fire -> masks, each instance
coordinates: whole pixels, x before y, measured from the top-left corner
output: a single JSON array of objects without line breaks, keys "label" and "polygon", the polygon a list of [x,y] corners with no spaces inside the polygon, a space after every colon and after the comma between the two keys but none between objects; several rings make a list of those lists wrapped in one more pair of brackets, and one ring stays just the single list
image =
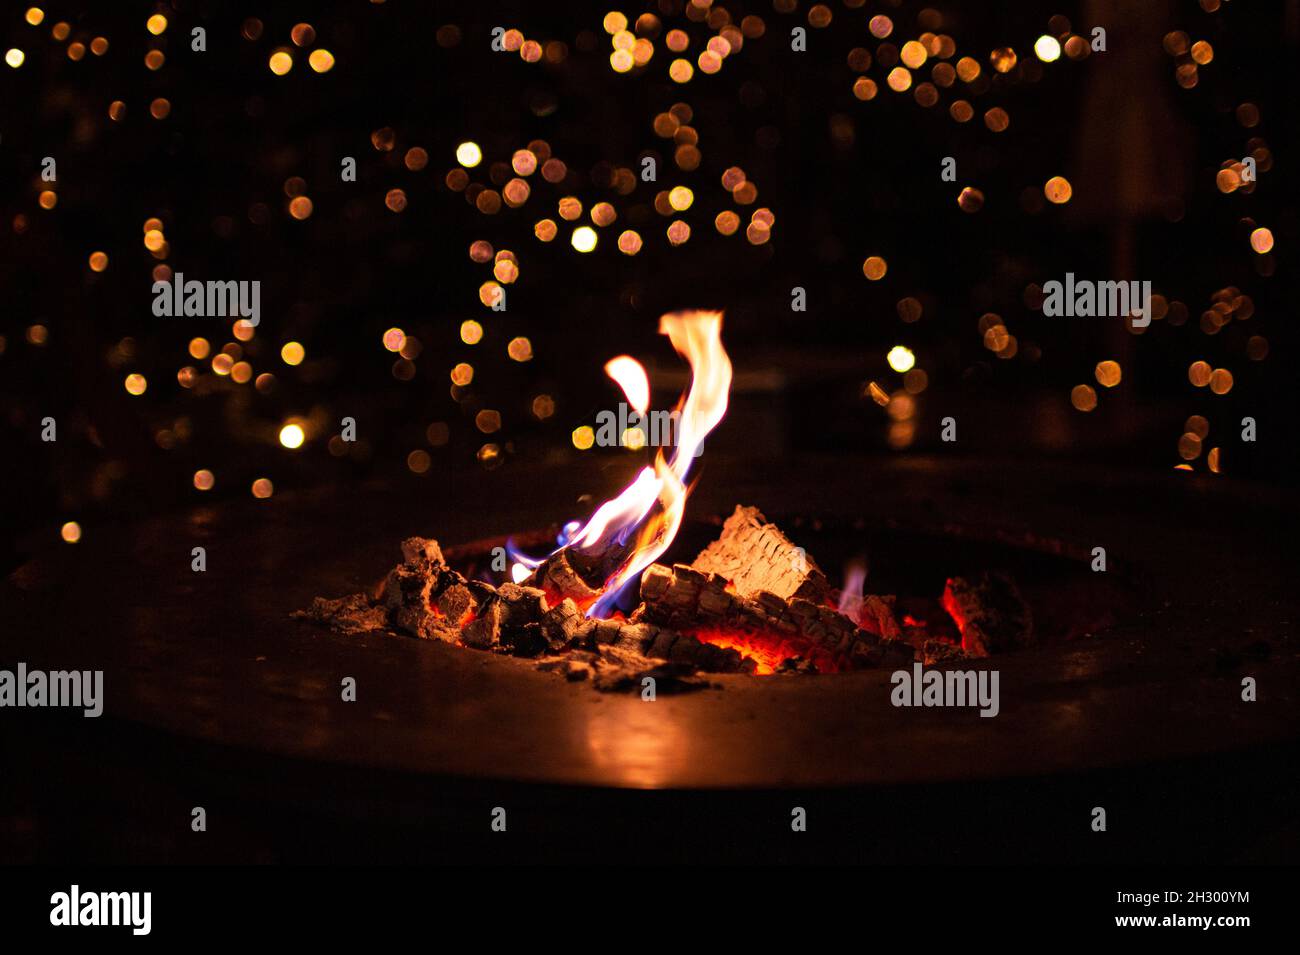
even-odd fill
[{"label": "fire", "polygon": [[[557,543],[581,553],[618,555],[615,569],[606,577],[597,600],[586,610],[587,616],[607,618],[614,613],[623,591],[669,547],[681,527],[688,490],[686,482],[691,465],[701,452],[704,440],[725,415],[732,378],[732,365],[721,343],[722,312],[689,311],[663,315],[659,329],[692,367],[691,385],[676,406],[678,421],[676,440],[669,457],[660,447],[652,467],[645,467],[619,495],[601,505],[586,524],[578,529],[570,525]],[[621,388],[630,406],[643,415],[649,407],[651,389],[644,369],[635,359],[625,355],[608,361],[604,370]],[[512,556],[519,565],[530,568],[540,563],[517,553]]]},{"label": "fire", "polygon": [[859,560],[855,560],[846,568],[845,583],[836,606],[838,612],[857,623],[861,615],[864,596],[864,586],[867,574],[866,562]]},{"label": "fire", "polygon": [[804,640],[790,639],[778,633],[750,633],[727,631],[715,629],[691,630],[692,635],[704,642],[726,649],[735,649],[743,658],[752,659],[756,662],[755,675],[773,675],[787,660],[802,659],[812,664],[819,673],[835,673],[844,669],[843,661],[827,651]]},{"label": "fire", "polygon": [[605,366],[606,374],[619,385],[627,399],[630,406],[643,416],[648,411],[650,395],[649,381],[644,366],[629,356],[623,355],[610,360]]},{"label": "fire", "polygon": [[944,593],[941,599],[941,605],[955,623],[961,636],[961,644],[964,650],[971,650],[966,638],[967,624],[966,617],[952,595],[950,587],[946,585]]}]

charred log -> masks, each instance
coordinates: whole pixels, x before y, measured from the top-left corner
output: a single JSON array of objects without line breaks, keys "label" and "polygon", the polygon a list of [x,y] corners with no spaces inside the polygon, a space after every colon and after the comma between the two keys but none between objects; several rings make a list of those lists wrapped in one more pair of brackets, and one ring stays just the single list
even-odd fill
[{"label": "charred log", "polygon": [[763,672],[811,673],[876,666],[941,663],[1028,646],[1035,641],[1031,614],[1013,580],[1001,573],[948,581],[941,603],[960,630],[961,644],[906,614],[900,624],[895,597],[867,595],[853,605],[852,618],[831,608],[829,585],[819,567],[754,508],[737,508],[716,540],[690,565],[652,565],[641,575],[640,605],[628,620],[587,618],[583,613],[599,595],[606,572],[602,555],[561,550],[542,563],[524,583],[491,584],[469,579],[448,565],[436,541],[412,536],[402,542],[402,562],[391,570],[373,595],[357,594],[337,600],[315,599],[311,607],[294,616],[325,624],[340,632],[397,631],[486,651],[539,658],[539,666],[608,690],[636,686],[648,675],[690,688],[709,684],[688,679],[687,674]]},{"label": "charred log", "polygon": [[558,551],[542,562],[524,582],[528,586],[543,591],[551,604],[557,604],[567,598],[573,601],[579,609],[584,609],[592,604],[600,594],[599,586],[603,581],[597,580],[594,584],[589,582],[571,558],[570,550],[566,548]]},{"label": "charred log", "polygon": [[1031,645],[1035,642],[1031,611],[1011,577],[1002,573],[985,573],[973,581],[962,578],[952,578],[947,581],[941,603],[956,623],[962,636],[962,649],[970,656],[981,657]]},{"label": "charred log", "polygon": [[646,569],[642,578],[641,593],[643,604],[633,616],[679,631],[714,631],[755,636],[788,645],[797,657],[800,649],[815,650],[843,666],[852,668],[878,665],[888,660],[911,662],[911,648],[897,640],[883,641],[828,607],[803,598],[783,599],[767,591],[759,591],[749,598],[729,591],[726,579],[680,564],[670,568],[655,564]]}]

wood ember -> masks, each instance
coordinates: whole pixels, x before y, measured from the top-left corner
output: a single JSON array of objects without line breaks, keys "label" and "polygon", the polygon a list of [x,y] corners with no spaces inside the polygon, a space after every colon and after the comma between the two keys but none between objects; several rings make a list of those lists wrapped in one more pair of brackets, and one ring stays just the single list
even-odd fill
[{"label": "wood ember", "polygon": [[903,635],[896,617],[895,598],[891,596],[866,595],[863,598],[859,612],[859,622],[864,629],[883,640],[901,640]]},{"label": "wood ember", "polygon": [[542,590],[554,603],[569,597],[581,610],[589,606],[599,597],[599,589],[589,584],[571,560],[567,549],[561,549],[541,563],[525,581],[529,586]]},{"label": "wood ember", "polygon": [[467,625],[461,629],[461,638],[466,645],[483,650],[491,649],[500,643],[503,613],[501,601],[493,601],[485,608]]},{"label": "wood ember", "polygon": [[956,623],[962,635],[962,648],[968,656],[981,657],[1031,645],[1035,642],[1031,612],[1013,580],[1007,574],[986,572],[973,581],[958,577],[947,580],[941,603]]},{"label": "wood ember", "polygon": [[889,659],[911,662],[911,648],[897,640],[883,641],[830,608],[798,596],[788,601],[763,590],[748,598],[729,591],[725,578],[679,564],[669,568],[654,563],[643,573],[641,585],[642,606],[633,614],[633,620],[642,619],[677,630],[713,630],[781,639],[794,645],[803,643],[828,655],[845,667],[875,666]]},{"label": "wood ember", "polygon": [[521,626],[538,623],[546,609],[545,593],[539,589],[511,583],[505,583],[496,588],[497,597],[503,605],[506,625]]},{"label": "wood ember", "polygon": [[628,652],[678,663],[689,664],[702,671],[719,673],[752,672],[756,667],[754,661],[746,659],[736,650],[712,645],[690,635],[641,621],[591,620],[585,621],[578,629],[577,636],[582,646],[601,651]]},{"label": "wood ember", "polygon": [[[339,600],[315,599],[311,608],[294,616],[325,624],[344,634],[393,629],[426,639],[439,639],[481,650],[535,656],[549,652],[581,653],[600,664],[600,671],[608,676],[612,669],[640,672],[652,670],[666,662],[705,672],[751,672],[755,665],[732,649],[725,649],[650,623],[586,618],[574,597],[565,597],[551,607],[546,589],[507,582],[498,587],[468,579],[448,566],[436,542],[421,538],[410,538],[402,543],[403,562],[388,572],[376,600],[359,593]],[[563,558],[548,562],[552,573],[543,577],[586,600],[596,595]],[[568,679],[585,679],[589,674],[576,655],[573,667],[564,668]],[[610,686],[618,682],[611,677],[604,682]]]},{"label": "wood ember", "polygon": [[436,541],[412,536],[401,543],[402,562],[390,571],[374,595],[357,594],[337,600],[317,599],[296,617],[325,624],[340,632],[396,631],[487,651],[536,658],[539,667],[605,690],[639,689],[644,676],[654,676],[662,692],[710,685],[699,673],[750,673],[762,665],[771,673],[812,673],[836,669],[946,662],[1026,646],[1034,641],[1031,615],[1013,581],[1004,575],[988,573],[972,582],[958,577],[948,581],[941,602],[961,630],[961,647],[907,616],[900,625],[895,597],[868,595],[853,605],[853,620],[831,608],[831,589],[822,570],[756,509],[739,507],[723,525],[721,535],[690,564],[652,565],[641,575],[640,604],[628,619],[588,619],[583,613],[599,595],[606,555],[556,552],[522,583],[491,584],[469,579],[449,566]]},{"label": "wood ember", "polygon": [[376,605],[364,594],[356,594],[337,599],[314,598],[311,606],[306,610],[293,612],[292,617],[323,624],[340,633],[351,634],[388,629],[388,615],[384,608]]},{"label": "wood ember", "polygon": [[558,605],[547,610],[543,614],[541,620],[542,633],[552,651],[557,651],[566,647],[577,635],[577,631],[584,621],[582,613],[572,599],[565,597]]},{"label": "wood ember", "polygon": [[724,522],[720,536],[700,553],[690,566],[701,573],[718,575],[731,583],[736,593],[743,597],[752,597],[764,591],[784,600],[802,598],[815,602],[824,602],[830,591],[829,581],[812,558],[794,544],[756,508],[738,506],[733,514]]},{"label": "wood ember", "polygon": [[438,639],[448,642],[457,642],[462,625],[476,613],[483,598],[487,595],[482,586],[474,586],[461,575],[448,566],[436,541],[412,536],[401,543],[403,563],[391,570],[383,583],[380,601],[389,611],[392,624],[399,629],[425,639]]},{"label": "wood ember", "polygon": [[928,666],[954,662],[966,659],[967,655],[961,646],[944,640],[929,639],[921,643],[919,654],[924,665]]}]

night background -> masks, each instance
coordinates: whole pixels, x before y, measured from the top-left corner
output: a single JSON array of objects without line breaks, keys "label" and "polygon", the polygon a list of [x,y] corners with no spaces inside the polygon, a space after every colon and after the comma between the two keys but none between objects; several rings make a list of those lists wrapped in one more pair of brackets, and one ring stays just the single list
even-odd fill
[{"label": "night background", "polygon": [[[106,671],[105,719],[24,711],[0,728],[8,777],[0,788],[0,860],[26,862],[324,862],[506,858],[581,861],[646,851],[661,861],[1294,861],[1299,656],[1294,649],[1294,432],[1298,0],[1089,0],[1063,3],[755,0],[574,3],[249,2],[7,4],[0,16],[0,433],[7,500],[0,529],[0,660]],[[663,313],[716,308],[735,373],[726,417],[706,442],[676,557],[707,544],[736,504],[756,504],[820,559],[837,589],[851,561],[870,556],[869,592],[937,604],[948,577],[1010,567],[1050,641],[1000,658],[1009,703],[999,721],[891,710],[883,670],[754,680],[735,673],[651,707],[500,654],[384,633],[338,634],[291,618],[314,600],[373,589],[415,533],[481,561],[487,540],[518,533],[548,546],[561,522],[588,517],[651,460],[650,450],[593,446],[597,415],[623,400],[602,366],[627,354],[647,366],[654,408],[670,409],[693,380],[659,328]],[[1043,315],[1043,285],[1065,279],[1151,282],[1153,321]],[[154,315],[153,283],[185,280],[260,282],[260,322]],[[802,787],[825,797],[812,838],[773,847],[747,835]],[[485,808],[500,801],[519,814],[511,851],[481,837]],[[1095,841],[1078,814],[1099,802],[1116,807],[1111,842]],[[206,842],[190,838],[189,811],[201,801],[218,821]],[[339,706],[340,675],[358,677],[358,703]],[[1241,704],[1241,679],[1259,676],[1261,703]],[[1099,541],[1111,551],[1106,575],[1087,569]],[[210,568],[189,573],[194,543],[209,548]],[[868,833],[823,819],[883,819]]]},{"label": "night background", "polygon": [[[659,313],[681,307],[721,307],[738,373],[732,413],[714,443],[777,454],[805,451],[940,452],[939,418],[959,418],[954,454],[1067,455],[1103,464],[1173,469],[1183,434],[1209,428],[1187,464],[1194,471],[1276,481],[1294,473],[1284,362],[1294,335],[1287,259],[1297,225],[1286,163],[1297,129],[1287,121],[1299,16],[1296,4],[953,4],[729,4],[697,9],[666,1],[627,27],[654,47],[647,65],[616,73],[600,6],[356,3],[262,10],[221,4],[87,4],[8,13],[3,40],[24,62],[5,71],[0,156],[5,180],[3,389],[7,479],[22,506],[5,509],[11,531],[52,533],[63,523],[193,504],[195,471],[213,472],[206,499],[248,496],[254,479],[269,478],[276,492],[406,471],[402,493],[419,494],[446,473],[501,468],[525,482],[537,461],[575,458],[572,433],[618,399],[599,366],[626,351],[660,371],[659,406],[680,390],[684,369],[656,333]],[[1121,321],[1043,317],[1034,291],[1071,270],[1079,277],[1147,279],[1161,298],[1146,334],[1126,334]],[[150,286],[173,269],[192,279],[261,280],[261,323],[248,338],[221,319],[155,318]],[[901,93],[887,85],[904,43],[927,34],[934,47]],[[501,255],[518,265],[503,312],[484,307],[479,292]],[[707,76],[697,57],[721,30],[740,30],[744,45]],[[617,214],[588,255],[568,241],[600,202]],[[684,84],[669,79],[669,31],[684,31],[694,75]],[[494,25],[538,42],[537,62],[491,48]],[[1215,173],[1254,155],[1259,181],[1224,193]],[[1226,394],[1188,380],[1195,361],[1231,373]],[[910,348],[920,373],[907,382],[885,360],[894,345]],[[733,166],[758,190],[742,204],[721,183]],[[1067,43],[1108,22],[1106,54]],[[1057,36],[1065,51],[1046,64],[1031,51],[1039,35]],[[294,452],[277,441],[285,422],[300,422],[306,442]],[[1058,206],[1044,197],[1050,179],[1064,176],[1073,197]],[[679,185],[694,193],[684,212],[655,197]],[[358,441],[329,443],[344,415],[357,419]],[[483,160],[466,170],[455,155],[460,143],[477,143]],[[520,177],[509,163],[532,146],[537,170]],[[757,245],[747,229],[760,209],[774,218]],[[1258,419],[1261,441],[1238,441],[1242,415]],[[862,268],[868,256],[885,259],[887,275],[871,282]],[[1100,384],[1097,363],[1118,362],[1120,384]],[[528,184],[524,203],[501,201],[511,179]],[[1016,65],[997,73],[990,53],[1013,48]],[[40,420],[58,420],[58,444],[42,444]],[[674,221],[689,225],[689,239],[674,247],[666,233]],[[1252,251],[1254,229],[1271,231],[1273,251]],[[636,256],[618,250],[625,229],[644,243]],[[789,49],[794,26],[807,29],[807,53]],[[206,29],[207,52],[190,50],[193,26]],[[41,181],[42,157],[57,160],[57,181]],[[954,75],[965,56],[979,71],[970,83]],[[656,159],[657,182],[640,181],[643,158]],[[967,186],[983,196],[973,212],[958,203]],[[735,234],[722,235],[714,218],[734,212]],[[565,196],[582,204],[571,222],[558,212]],[[944,156],[956,159],[956,182],[939,178]],[[356,182],[341,181],[342,159],[356,158]],[[1002,109],[1010,125],[994,133],[985,117]],[[793,287],[806,289],[806,312],[791,311]],[[549,243],[533,234],[544,219],[559,227]],[[292,58],[284,76],[269,64],[277,50]],[[308,61],[319,50],[333,57],[327,73]],[[300,364],[281,358],[286,343],[301,345]],[[541,153],[564,163],[548,182]],[[471,260],[472,242],[488,243],[485,262]],[[128,391],[127,375],[144,375],[143,394]]]}]

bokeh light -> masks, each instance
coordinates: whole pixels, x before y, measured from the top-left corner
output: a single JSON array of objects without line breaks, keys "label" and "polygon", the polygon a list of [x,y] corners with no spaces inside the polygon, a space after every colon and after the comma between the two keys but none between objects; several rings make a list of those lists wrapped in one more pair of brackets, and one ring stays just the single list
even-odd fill
[{"label": "bokeh light", "polygon": [[303,429],[299,424],[293,423],[287,423],[279,430],[279,441],[282,446],[289,449],[298,449],[303,445],[305,438],[305,434]]}]

